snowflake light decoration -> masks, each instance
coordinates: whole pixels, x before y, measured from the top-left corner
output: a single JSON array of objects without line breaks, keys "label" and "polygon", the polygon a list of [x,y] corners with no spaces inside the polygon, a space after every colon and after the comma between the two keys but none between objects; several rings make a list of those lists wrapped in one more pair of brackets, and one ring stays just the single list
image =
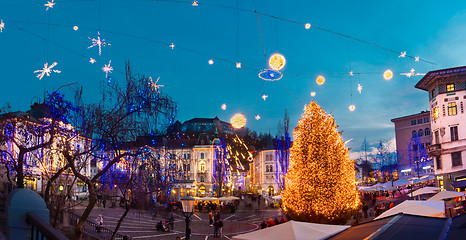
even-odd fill
[{"label": "snowflake light decoration", "polygon": [[222,110],[226,110],[227,109],[227,105],[226,104],[222,104],[221,108]]},{"label": "snowflake light decoration", "polygon": [[264,94],[262,97],[263,100],[265,101],[268,97],[269,96]]},{"label": "snowflake light decoration", "polygon": [[2,32],[5,27],[4,28],[4,24],[3,20],[0,20],[0,32]]},{"label": "snowflake light decoration", "polygon": [[426,74],[424,73],[416,73],[414,68],[412,68],[409,73],[402,73],[399,75],[404,75],[408,77],[409,79],[411,76],[424,75]]},{"label": "snowflake light decoration", "polygon": [[415,62],[419,62],[420,58],[418,55],[416,58],[415,56]]},{"label": "snowflake light decoration", "polygon": [[311,97],[314,97],[316,94],[316,92],[312,92],[310,93]]},{"label": "snowflake light decoration", "polygon": [[402,53],[398,56],[402,58],[406,57],[406,51],[402,52],[400,52]]},{"label": "snowflake light decoration", "polygon": [[93,64],[97,61],[93,58],[90,58],[89,62],[92,64]]},{"label": "snowflake light decoration", "polygon": [[46,11],[50,9],[48,8],[53,8],[53,6],[57,3],[54,3],[54,0],[50,1],[48,1],[46,2],[48,3],[43,5],[47,7],[46,10]]},{"label": "snowflake light decoration", "polygon": [[96,46],[98,46],[99,50],[99,55],[101,55],[101,50],[102,46],[110,45],[112,44],[107,44],[105,41],[105,39],[101,39],[100,36],[100,31],[98,31],[98,35],[97,39],[88,37],[92,42],[92,45],[88,47],[88,49],[92,48]]},{"label": "snowflake light decoration", "polygon": [[349,74],[351,76],[355,75],[354,74],[353,71],[350,71]]},{"label": "snowflake light decoration", "polygon": [[360,94],[362,93],[363,86],[358,83],[358,85],[357,89]]},{"label": "snowflake light decoration", "polygon": [[61,71],[59,70],[52,70],[57,64],[57,62],[52,63],[49,67],[47,62],[46,62],[43,69],[34,71],[34,73],[40,73],[36,76],[40,81],[44,76],[45,75],[50,76],[51,71],[52,72],[57,73],[61,73]]},{"label": "snowflake light decoration", "polygon": [[192,6],[198,6],[198,1],[194,1],[190,4],[192,4]]},{"label": "snowflake light decoration", "polygon": [[236,64],[236,68],[238,68],[238,69],[242,67],[241,64],[241,62],[237,62]]},{"label": "snowflake light decoration", "polygon": [[256,115],[255,118],[256,120],[260,120],[261,119],[260,115]]},{"label": "snowflake light decoration", "polygon": [[174,43],[170,43],[172,44],[168,46],[173,50],[175,46]]},{"label": "snowflake light decoration", "polygon": [[108,77],[108,73],[110,73],[114,70],[113,69],[110,65],[111,64],[111,60],[110,60],[108,65],[105,65],[104,63],[104,67],[102,69],[106,74],[106,78]]},{"label": "snowflake light decoration", "polygon": [[159,94],[159,89],[160,87],[164,87],[164,85],[157,85],[158,82],[160,78],[161,77],[157,78],[157,79],[155,83],[153,82],[152,77],[149,77],[151,88],[152,86],[151,94],[153,90],[156,90],[157,94]]}]

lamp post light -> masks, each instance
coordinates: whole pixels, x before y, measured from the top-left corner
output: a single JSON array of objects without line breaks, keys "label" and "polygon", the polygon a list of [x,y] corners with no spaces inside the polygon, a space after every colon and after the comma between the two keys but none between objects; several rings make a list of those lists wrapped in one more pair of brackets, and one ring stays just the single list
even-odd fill
[{"label": "lamp post light", "polygon": [[190,218],[193,214],[194,208],[194,203],[195,199],[191,197],[184,197],[182,198],[181,198],[183,213],[185,217],[186,227],[186,235],[185,240],[189,240],[190,238],[191,233],[190,224]]}]

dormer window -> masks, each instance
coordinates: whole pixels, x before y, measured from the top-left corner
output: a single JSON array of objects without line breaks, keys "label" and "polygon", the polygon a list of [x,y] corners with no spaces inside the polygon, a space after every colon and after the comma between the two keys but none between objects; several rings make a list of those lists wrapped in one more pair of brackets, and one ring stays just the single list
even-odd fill
[{"label": "dormer window", "polygon": [[446,86],[446,90],[447,92],[451,92],[455,91],[455,87],[453,83],[451,84],[447,84]]}]

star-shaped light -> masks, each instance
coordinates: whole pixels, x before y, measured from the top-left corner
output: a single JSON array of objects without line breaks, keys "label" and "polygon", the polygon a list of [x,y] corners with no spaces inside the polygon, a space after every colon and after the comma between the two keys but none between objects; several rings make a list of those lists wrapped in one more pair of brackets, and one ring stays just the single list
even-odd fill
[{"label": "star-shaped light", "polygon": [[92,64],[93,64],[97,61],[93,58],[90,58],[89,62]]},{"label": "star-shaped light", "polygon": [[190,4],[192,4],[192,6],[198,6],[198,1],[194,1]]},{"label": "star-shaped light", "polygon": [[57,73],[61,73],[61,71],[59,70],[52,70],[57,64],[57,62],[52,63],[49,67],[47,62],[46,62],[43,69],[34,71],[34,73],[39,73],[36,77],[40,79],[41,80],[44,76],[45,75],[50,76],[50,73],[53,72]]},{"label": "star-shaped light", "polygon": [[241,68],[241,63],[239,62],[236,63],[236,68],[239,68],[237,69]]},{"label": "star-shaped light", "polygon": [[262,97],[263,100],[265,101],[268,97],[269,96],[264,94]]},{"label": "star-shaped light", "polygon": [[316,94],[316,92],[311,92],[310,94],[313,98]]},{"label": "star-shaped light", "polygon": [[416,58],[415,56],[415,62],[418,62],[420,59],[418,55]]},{"label": "star-shaped light", "polygon": [[104,63],[104,67],[102,69],[106,74],[106,78],[108,77],[108,73],[112,73],[110,72],[114,69],[109,65],[111,64],[111,60],[110,60],[108,65],[105,65]]},{"label": "star-shaped light", "polygon": [[48,3],[43,5],[47,7],[46,10],[46,12],[49,8],[53,8],[53,6],[57,3],[54,3],[54,0],[50,1],[48,1],[46,2]]},{"label": "star-shaped light", "polygon": [[105,39],[101,39],[100,36],[100,31],[98,31],[98,35],[97,39],[88,37],[92,42],[92,45],[88,47],[88,49],[97,46],[99,47],[99,55],[101,55],[101,50],[102,46],[108,45],[112,45],[111,44],[107,44],[105,41]]},{"label": "star-shaped light", "polygon": [[406,51],[400,53],[402,54],[398,57],[402,57],[402,58],[406,57]]},{"label": "star-shaped light", "polygon": [[222,104],[221,108],[222,110],[226,110],[227,109],[227,105],[226,104]]},{"label": "star-shaped light", "polygon": [[5,27],[4,28],[4,24],[3,20],[0,20],[0,32],[2,32]]},{"label": "star-shaped light", "polygon": [[153,82],[152,77],[149,77],[150,83],[150,84],[152,88],[151,93],[154,90],[156,90],[157,94],[159,94],[159,89],[160,87],[164,87],[164,85],[157,85],[158,82],[160,78],[161,77],[157,78],[157,79],[155,83]]},{"label": "star-shaped light", "polygon": [[354,74],[353,71],[350,71],[349,74],[351,76],[355,75]]},{"label": "star-shaped light", "polygon": [[358,83],[358,85],[357,89],[360,94],[361,94],[363,86]]},{"label": "star-shaped light", "polygon": [[412,68],[409,73],[402,73],[399,75],[404,75],[410,78],[412,76],[426,75],[424,74],[426,73],[416,73],[414,68]]},{"label": "star-shaped light", "polygon": [[174,43],[170,43],[172,44],[168,46],[173,50],[175,46]]},{"label": "star-shaped light", "polygon": [[261,119],[260,115],[256,115],[255,118],[256,120],[260,120]]}]

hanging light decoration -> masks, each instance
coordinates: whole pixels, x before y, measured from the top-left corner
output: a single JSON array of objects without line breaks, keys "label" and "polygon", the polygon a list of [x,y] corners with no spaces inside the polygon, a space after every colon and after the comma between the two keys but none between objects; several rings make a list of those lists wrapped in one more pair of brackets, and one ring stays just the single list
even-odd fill
[{"label": "hanging light decoration", "polygon": [[321,85],[325,83],[325,78],[323,76],[319,75],[316,79],[316,83],[319,85]]},{"label": "hanging light decoration", "polygon": [[246,119],[244,115],[240,113],[239,114],[235,114],[230,120],[231,125],[235,128],[238,129],[239,129],[245,126],[246,122]]},{"label": "hanging light decoration", "polygon": [[356,107],[354,106],[356,105],[350,105],[349,108],[350,111],[354,111]]},{"label": "hanging light decoration", "polygon": [[316,92],[311,92],[310,96],[311,95],[313,98],[316,94]]},{"label": "hanging light decoration", "polygon": [[393,72],[389,69],[385,71],[383,75],[383,76],[385,80],[389,80],[393,78]]},{"label": "hanging light decoration", "polygon": [[278,53],[274,53],[269,59],[269,67],[274,70],[277,71],[281,70],[285,65],[286,64],[286,60],[284,56]]},{"label": "hanging light decoration", "polygon": [[305,29],[310,29],[311,28],[311,24],[310,23],[306,23],[305,25]]}]

